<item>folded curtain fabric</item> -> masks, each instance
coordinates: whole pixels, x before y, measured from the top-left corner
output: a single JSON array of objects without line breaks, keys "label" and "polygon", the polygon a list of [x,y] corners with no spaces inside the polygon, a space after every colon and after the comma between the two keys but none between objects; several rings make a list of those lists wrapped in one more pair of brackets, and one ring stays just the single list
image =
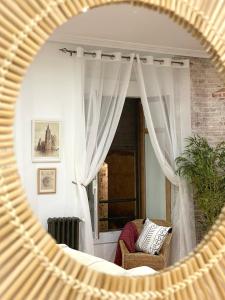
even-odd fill
[{"label": "folded curtain fabric", "polygon": [[114,263],[120,266],[122,266],[122,255],[119,243],[120,240],[123,240],[129,252],[133,253],[137,250],[135,250],[135,245],[138,238],[138,232],[136,226],[133,222],[128,222],[124,227],[119,237],[118,242],[115,258]]},{"label": "folded curtain fabric", "polygon": [[[74,90],[74,98],[71,104],[71,109],[73,116],[72,122],[73,130],[71,136],[71,150],[74,162],[72,167],[74,167],[72,181],[77,182],[73,187],[74,199],[78,199],[78,208],[80,212],[79,217],[85,221],[81,223],[80,245],[80,249],[89,254],[94,254],[94,247],[91,218],[87,193],[85,186],[87,186],[95,177],[104,162],[113,140],[120,118],[126,97],[130,79],[134,55],[132,54],[129,61],[123,61],[120,53],[115,54],[115,59],[102,59],[101,51],[97,51],[95,58],[85,57],[83,48],[77,48],[77,54],[74,60],[74,81],[75,85]],[[76,215],[75,206],[70,211],[71,214]]]},{"label": "folded curtain fabric", "polygon": [[[191,135],[191,108],[190,101],[191,97],[190,93],[191,89],[190,84],[190,71],[188,65],[188,61],[184,60],[183,67],[178,66],[171,63],[171,59],[168,58],[164,60],[164,64],[154,64],[152,57],[147,57],[145,62],[141,61],[139,55],[136,54],[137,62],[135,65],[136,76],[145,118],[151,144],[159,164],[165,177],[172,183],[171,202],[171,215],[173,228],[172,247],[170,254],[170,264],[174,263],[188,254],[196,245],[195,229],[194,210],[194,204],[191,190],[185,179],[179,177],[176,173],[176,168],[175,159],[184,151],[186,144],[186,138]],[[150,169],[148,180],[152,181],[155,175]]]}]

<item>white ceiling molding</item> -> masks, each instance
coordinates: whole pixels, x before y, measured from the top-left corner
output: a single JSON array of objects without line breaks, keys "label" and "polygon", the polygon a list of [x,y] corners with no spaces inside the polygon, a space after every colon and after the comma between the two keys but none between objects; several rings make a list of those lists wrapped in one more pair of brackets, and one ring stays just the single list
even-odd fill
[{"label": "white ceiling molding", "polygon": [[50,37],[49,41],[55,42],[75,44],[78,45],[83,45],[107,48],[112,49],[119,49],[132,51],[156,53],[159,54],[175,55],[192,57],[209,58],[209,55],[205,51],[199,50],[180,48],[170,47],[159,45],[152,45],[141,43],[136,43],[128,42],[113,40],[97,38],[82,36],[66,35],[64,34],[60,37],[59,35]]}]

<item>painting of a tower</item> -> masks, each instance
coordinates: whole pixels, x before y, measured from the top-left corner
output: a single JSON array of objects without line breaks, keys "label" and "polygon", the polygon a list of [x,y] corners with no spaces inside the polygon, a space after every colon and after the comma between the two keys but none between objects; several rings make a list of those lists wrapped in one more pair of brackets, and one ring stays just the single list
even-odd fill
[{"label": "painting of a tower", "polygon": [[49,127],[49,123],[47,126],[47,128],[45,134],[45,152],[50,151],[52,146],[51,143],[51,131]]},{"label": "painting of a tower", "polygon": [[36,121],[36,120],[32,122],[33,135],[32,136],[32,157],[33,161],[59,161],[60,159],[60,122],[58,121]]}]

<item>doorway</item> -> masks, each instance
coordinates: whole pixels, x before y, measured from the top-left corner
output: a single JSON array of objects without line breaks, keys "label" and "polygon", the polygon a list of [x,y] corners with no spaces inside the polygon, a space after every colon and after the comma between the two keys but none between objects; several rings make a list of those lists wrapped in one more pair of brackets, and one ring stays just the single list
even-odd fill
[{"label": "doorway", "polygon": [[[159,166],[155,167],[157,160],[154,155],[154,152],[149,151],[151,157],[151,161],[147,154],[150,142],[145,124],[144,116],[140,98],[126,98],[119,124],[114,138],[105,161],[100,170],[97,177],[88,187],[88,196],[94,235],[95,255],[113,262],[117,241],[121,230],[127,222],[135,219],[149,217],[159,218],[163,219],[170,220],[171,193],[170,184],[163,175]],[[149,170],[151,168],[159,173],[153,180],[158,180],[158,186],[160,183],[160,193],[155,198],[155,194],[151,192],[151,186],[148,181],[152,179]],[[161,211],[158,215],[156,211],[161,207]]]},{"label": "doorway", "polygon": [[126,98],[120,121],[113,141],[105,161],[98,175],[98,228],[99,232],[113,231],[122,229],[126,223],[134,219],[145,217],[145,189],[145,175],[144,136],[144,130],[143,113],[140,99],[136,98]]}]

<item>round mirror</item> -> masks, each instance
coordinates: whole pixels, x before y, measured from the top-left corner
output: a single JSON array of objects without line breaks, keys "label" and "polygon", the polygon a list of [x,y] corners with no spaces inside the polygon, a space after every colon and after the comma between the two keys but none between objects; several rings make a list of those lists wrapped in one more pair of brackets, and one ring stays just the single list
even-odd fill
[{"label": "round mirror", "polygon": [[[45,3],[9,2],[1,6],[3,33],[0,128],[1,136],[1,246],[1,290],[5,299],[92,299],[96,298],[115,299],[197,299],[215,297],[220,300],[224,298],[223,249],[224,241],[223,214],[201,243],[195,247],[215,222],[224,204],[224,114],[224,81],[214,69],[204,49],[213,56],[216,68],[223,74],[223,21],[222,4],[202,2],[195,6],[179,1],[177,5],[148,3],[149,7],[167,13],[201,40],[204,48],[189,34],[174,23],[166,16],[142,7],[127,4],[107,6],[89,10],[100,3],[62,1]],[[17,98],[15,126],[15,150],[19,173],[16,166],[13,148],[13,137],[14,105]],[[37,55],[40,48],[50,35],[50,38]],[[21,186],[25,186],[26,197]],[[210,28],[215,20],[214,30]]]}]

